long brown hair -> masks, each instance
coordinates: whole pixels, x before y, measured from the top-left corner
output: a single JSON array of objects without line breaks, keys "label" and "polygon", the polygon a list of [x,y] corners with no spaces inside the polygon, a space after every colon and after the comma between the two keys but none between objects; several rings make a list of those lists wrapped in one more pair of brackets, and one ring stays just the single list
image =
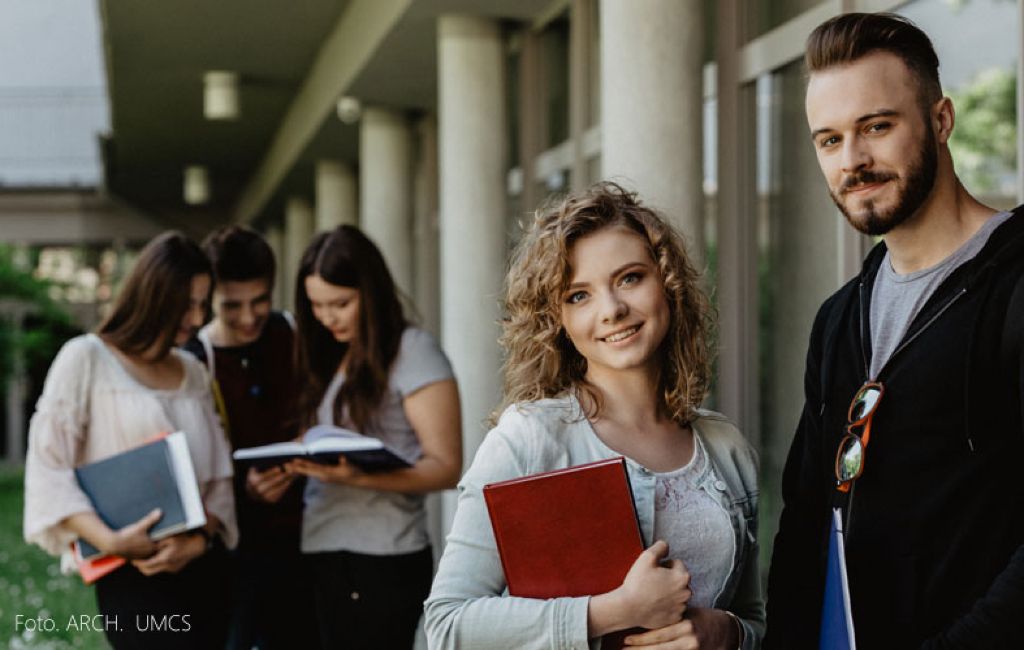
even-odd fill
[{"label": "long brown hair", "polygon": [[711,305],[699,286],[699,274],[687,257],[684,239],[661,216],[617,184],[607,182],[570,196],[548,209],[539,211],[513,254],[505,285],[503,332],[500,341],[507,353],[504,369],[504,402],[492,415],[492,423],[508,405],[559,396],[575,389],[586,393],[593,408],[590,417],[598,417],[601,405],[598,393],[585,380],[587,361],[574,347],[561,324],[561,297],[571,278],[570,255],[573,244],[584,236],[612,227],[624,227],[643,238],[661,276],[671,316],[669,327],[658,353],[663,362],[658,380],[664,414],[680,424],[688,424],[709,390],[711,356],[709,349]]},{"label": "long brown hair", "polygon": [[175,335],[189,306],[191,281],[197,275],[212,275],[209,261],[197,245],[180,232],[168,231],[154,238],[143,248],[114,303],[112,310],[97,329],[97,333],[106,341],[126,354],[135,355],[147,352],[157,345],[157,360],[166,355],[174,344]]},{"label": "long brown hair", "polygon": [[[388,386],[390,368],[398,352],[402,334],[407,325],[392,277],[379,250],[358,228],[343,224],[335,230],[317,235],[304,252],[296,281],[296,317],[298,333],[297,362],[298,376],[308,378],[300,397],[300,410],[303,421],[307,426],[316,423],[316,412],[329,384],[347,352],[346,376],[333,405],[334,421],[339,424],[350,424],[362,432],[370,425]],[[315,274],[330,284],[357,289],[359,293],[359,318],[358,335],[353,344],[338,342],[313,315],[311,303],[305,289],[305,278]]]}]

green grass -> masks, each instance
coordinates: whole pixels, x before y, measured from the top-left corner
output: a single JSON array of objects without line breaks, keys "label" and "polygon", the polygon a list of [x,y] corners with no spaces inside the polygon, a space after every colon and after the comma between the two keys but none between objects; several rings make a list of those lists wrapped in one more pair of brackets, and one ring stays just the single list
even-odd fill
[{"label": "green grass", "polygon": [[[0,467],[0,647],[62,650],[71,648],[100,649],[109,647],[102,632],[68,629],[69,618],[83,615],[94,616],[97,612],[93,589],[83,584],[77,574],[66,576],[59,572],[59,559],[50,556],[37,547],[28,545],[23,541],[22,528],[23,498],[23,472],[20,468]],[[52,619],[53,629],[30,631],[25,620],[38,618]]]}]

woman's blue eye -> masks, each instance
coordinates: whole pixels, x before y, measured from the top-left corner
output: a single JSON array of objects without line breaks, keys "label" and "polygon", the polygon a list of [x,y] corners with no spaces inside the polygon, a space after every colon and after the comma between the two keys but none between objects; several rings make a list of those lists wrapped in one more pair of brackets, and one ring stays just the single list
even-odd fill
[{"label": "woman's blue eye", "polygon": [[623,276],[621,280],[621,284],[632,284],[640,281],[642,277],[641,273],[635,272],[630,272]]},{"label": "woman's blue eye", "polygon": [[567,302],[571,304],[575,304],[580,302],[586,298],[586,292],[582,291],[578,291],[569,295]]}]

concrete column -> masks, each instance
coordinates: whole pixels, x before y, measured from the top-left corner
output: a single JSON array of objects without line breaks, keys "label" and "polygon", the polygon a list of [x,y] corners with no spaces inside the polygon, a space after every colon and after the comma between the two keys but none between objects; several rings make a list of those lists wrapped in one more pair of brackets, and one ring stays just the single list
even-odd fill
[{"label": "concrete column", "polygon": [[316,201],[316,232],[331,230],[342,224],[358,225],[357,180],[351,165],[338,161],[325,159],[317,161],[315,171]]},{"label": "concrete column", "polygon": [[601,127],[603,176],[637,190],[646,203],[665,212],[688,237],[691,252],[699,263],[703,259],[702,112],[703,2],[699,0],[646,0],[641,11],[634,0],[601,0]]},{"label": "concrete column", "polygon": [[361,118],[360,139],[360,226],[380,249],[399,288],[408,296],[412,296],[412,184],[413,142],[411,126],[403,113],[393,110],[371,107],[365,109]]},{"label": "concrete column", "polygon": [[286,202],[284,240],[284,276],[285,288],[283,305],[290,310],[295,310],[295,284],[299,265],[303,253],[314,234],[314,213],[308,201],[300,197],[290,197]]},{"label": "concrete column", "polygon": [[291,284],[295,279],[286,277],[284,253],[284,235],[280,225],[274,224],[265,230],[264,237],[275,256],[276,268],[272,298],[274,307],[280,309],[285,307],[285,296],[293,291]]},{"label": "concrete column", "polygon": [[416,124],[419,145],[414,174],[414,237],[415,249],[414,298],[423,326],[440,336],[439,234],[438,223],[438,164],[437,123],[435,115],[427,115]]},{"label": "concrete column", "polygon": [[[506,162],[506,133],[503,47],[497,20],[463,16],[443,16],[438,20],[439,144],[441,289],[441,324],[444,347],[452,361],[460,385],[464,438],[464,459],[471,461],[486,429],[483,421],[500,400],[501,387],[497,321],[499,316],[498,304],[506,254],[504,177]],[[446,501],[446,526],[450,522],[455,500]]]}]

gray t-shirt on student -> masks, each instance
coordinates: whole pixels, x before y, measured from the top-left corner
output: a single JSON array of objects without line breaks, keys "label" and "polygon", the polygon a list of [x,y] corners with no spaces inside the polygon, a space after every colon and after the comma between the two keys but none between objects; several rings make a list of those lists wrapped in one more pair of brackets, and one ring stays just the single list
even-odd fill
[{"label": "gray t-shirt on student", "polygon": [[956,269],[964,263],[974,258],[983,248],[994,230],[1011,216],[1011,212],[1002,212],[988,219],[974,235],[952,254],[934,266],[918,271],[902,275],[893,271],[890,255],[887,251],[874,281],[870,309],[870,322],[872,345],[872,354],[870,366],[870,378],[876,379],[888,360],[901,342],[913,320],[941,283]]},{"label": "gray t-shirt on student", "polygon": [[[388,555],[410,553],[424,549],[429,545],[425,519],[424,496],[358,488],[310,479],[306,486],[301,548],[303,552],[346,551],[377,555]],[[432,335],[416,327],[408,327],[403,333],[398,354],[392,366],[388,386],[371,429],[360,432],[378,438],[409,462],[415,462],[421,455],[419,440],[405,414],[402,403],[406,397],[427,385],[454,377],[450,363]],[[333,402],[344,380],[344,373],[338,373],[328,387],[318,409],[318,422],[345,426],[345,422],[334,423]]]}]

